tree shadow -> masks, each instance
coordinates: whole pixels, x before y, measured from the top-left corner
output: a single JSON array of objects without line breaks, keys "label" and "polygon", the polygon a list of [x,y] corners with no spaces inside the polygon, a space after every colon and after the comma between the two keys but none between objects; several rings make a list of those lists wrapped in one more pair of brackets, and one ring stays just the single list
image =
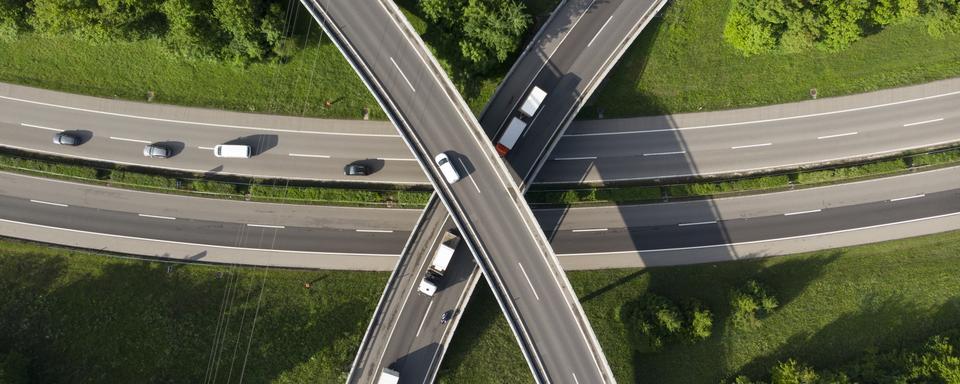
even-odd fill
[{"label": "tree shadow", "polygon": [[869,296],[865,298],[864,309],[857,312],[844,314],[814,333],[797,333],[788,338],[777,351],[754,359],[742,367],[737,374],[763,378],[777,362],[793,358],[815,367],[835,368],[844,362],[858,358],[868,351],[883,351],[921,344],[932,335],[957,328],[960,317],[960,297],[955,297],[936,308],[924,308],[900,295],[885,297]]}]

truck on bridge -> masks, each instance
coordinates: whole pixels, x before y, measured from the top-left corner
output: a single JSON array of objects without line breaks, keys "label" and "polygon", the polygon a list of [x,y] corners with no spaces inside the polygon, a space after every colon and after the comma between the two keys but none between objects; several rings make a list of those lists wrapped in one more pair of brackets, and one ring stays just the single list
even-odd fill
[{"label": "truck on bridge", "polygon": [[448,266],[451,260],[455,250],[461,239],[452,231],[447,231],[443,236],[442,240],[424,277],[420,283],[418,291],[429,296],[433,296],[437,289],[437,284],[442,277]]},{"label": "truck on bridge", "polygon": [[[507,128],[501,136],[496,145],[496,150],[501,157],[505,157],[510,150],[516,143],[522,135],[527,127],[527,123],[518,117],[513,117],[510,122]],[[529,118],[534,116],[541,106],[548,93],[538,87],[534,86],[530,93],[524,101],[519,109],[520,114]]]}]

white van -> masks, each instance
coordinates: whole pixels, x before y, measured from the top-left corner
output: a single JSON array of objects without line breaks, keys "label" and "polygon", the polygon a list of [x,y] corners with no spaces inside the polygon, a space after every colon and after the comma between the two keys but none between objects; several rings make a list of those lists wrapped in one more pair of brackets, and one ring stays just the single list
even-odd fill
[{"label": "white van", "polygon": [[448,184],[453,184],[460,180],[460,176],[448,157],[445,153],[441,153],[435,156],[435,161],[442,173]]},{"label": "white van", "polygon": [[251,157],[252,151],[251,146],[247,145],[216,145],[213,150],[215,157],[228,158],[247,158]]}]

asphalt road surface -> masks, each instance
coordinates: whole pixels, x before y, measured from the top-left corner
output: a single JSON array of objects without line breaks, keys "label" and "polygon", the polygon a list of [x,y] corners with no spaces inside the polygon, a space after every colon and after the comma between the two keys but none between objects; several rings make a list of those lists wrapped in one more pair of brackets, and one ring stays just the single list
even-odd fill
[{"label": "asphalt road surface", "polygon": [[[0,145],[51,154],[204,173],[211,172],[262,177],[426,184],[424,174],[389,123],[329,120],[247,114],[109,100],[0,84]],[[949,80],[918,86],[807,102],[743,110],[625,119],[575,121],[558,142],[536,179],[536,183],[616,181],[747,172],[889,153],[911,148],[960,141],[957,128],[960,80]],[[505,108],[519,101],[534,83],[511,84],[501,91],[510,97],[498,98],[483,117],[484,126],[501,128],[512,114]],[[537,129],[548,125],[571,100],[550,96],[528,133],[516,144],[521,147],[546,141],[552,132]],[[206,147],[237,140],[259,146],[261,153],[250,159],[217,159]],[[50,143],[55,130],[89,130],[93,139],[78,147],[63,147]],[[145,142],[165,142],[183,146],[179,154],[169,159],[146,159],[141,154]],[[379,169],[372,176],[345,179],[342,167],[357,160]],[[535,84],[571,89],[576,86],[570,79],[551,79],[553,66],[546,66]],[[514,151],[508,160],[529,163],[534,152]],[[570,72],[590,63],[584,59],[568,60]],[[538,65],[516,68],[517,75],[538,70]],[[568,56],[564,48],[552,56],[560,59]],[[584,40],[575,36],[566,45]],[[601,55],[587,55],[596,62]]]},{"label": "asphalt road surface", "polygon": [[[443,201],[451,211],[457,225],[476,256],[511,324],[534,374],[541,381],[566,381],[578,378],[590,382],[608,382],[613,380],[609,367],[557,259],[511,177],[464,102],[394,4],[376,1],[365,7],[334,1],[315,2],[318,11],[331,21],[334,39],[349,46],[344,48],[374,88],[417,156],[430,175]],[[447,186],[433,161],[434,154],[446,153],[464,176],[461,182]]]}]

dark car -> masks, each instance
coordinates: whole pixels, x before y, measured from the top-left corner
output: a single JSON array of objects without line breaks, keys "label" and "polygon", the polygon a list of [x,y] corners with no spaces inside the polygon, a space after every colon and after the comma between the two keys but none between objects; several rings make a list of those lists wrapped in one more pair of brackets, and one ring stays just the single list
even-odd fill
[{"label": "dark car", "polygon": [[81,144],[81,138],[77,135],[70,132],[65,131],[56,133],[53,137],[53,144],[74,146]]},{"label": "dark car", "polygon": [[362,164],[351,164],[346,166],[344,173],[349,176],[366,176],[370,174],[370,169],[366,166]]},{"label": "dark car", "polygon": [[446,323],[451,319],[454,312],[453,310],[449,310],[444,312],[441,316],[441,324],[445,324]]},{"label": "dark car", "polygon": [[171,156],[171,152],[170,148],[160,144],[150,144],[145,146],[143,150],[143,154],[145,157],[156,158],[167,158]]}]

